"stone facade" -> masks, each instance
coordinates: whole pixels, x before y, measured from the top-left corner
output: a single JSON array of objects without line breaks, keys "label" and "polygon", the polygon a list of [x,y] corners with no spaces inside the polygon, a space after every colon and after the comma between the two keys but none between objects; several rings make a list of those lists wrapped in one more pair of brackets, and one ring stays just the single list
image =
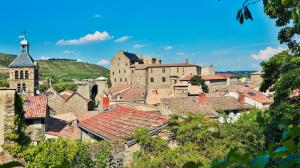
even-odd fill
[{"label": "stone facade", "polygon": [[38,90],[38,66],[34,67],[26,67],[10,68],[9,73],[9,78],[10,88],[15,89],[16,89],[18,93],[21,93],[25,95],[36,95],[36,90]]},{"label": "stone facade", "polygon": [[11,128],[14,124],[15,106],[14,108],[15,96],[15,90],[11,89],[0,89],[0,153],[4,152],[3,151],[3,149],[1,147],[2,144],[5,143],[4,133],[9,133],[11,130]]},{"label": "stone facade", "polygon": [[[110,60],[110,75],[112,86],[121,85],[125,84],[131,87],[136,88],[142,88],[147,90],[152,89],[167,88],[171,89],[173,85],[179,83],[179,79],[187,75],[198,75],[202,74],[202,70],[200,66],[189,64],[187,60],[183,63],[162,64],[161,60],[154,58],[150,57],[146,57],[142,58],[135,54],[124,52],[119,52]],[[214,73],[214,69],[211,65],[210,67],[206,69],[204,73]]]},{"label": "stone facade", "polygon": [[210,66],[201,67],[201,75],[215,75],[215,70],[213,66],[214,65],[210,65]]}]

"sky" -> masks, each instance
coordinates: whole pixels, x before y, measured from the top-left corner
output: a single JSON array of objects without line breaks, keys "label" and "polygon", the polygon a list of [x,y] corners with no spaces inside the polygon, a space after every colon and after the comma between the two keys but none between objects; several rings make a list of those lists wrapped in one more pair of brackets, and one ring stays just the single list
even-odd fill
[{"label": "sky", "polygon": [[30,50],[31,55],[34,59],[65,58],[76,59],[80,61],[99,64],[109,68],[109,60],[120,50],[136,53],[145,56],[151,56],[159,58],[165,63],[174,62],[178,63],[188,59],[190,63],[201,65],[214,65],[217,71],[240,70],[260,70],[260,62],[283,50],[285,46],[279,44],[277,37],[278,30],[274,21],[264,14],[262,3],[250,6],[254,20],[241,25],[235,20],[237,11],[242,5],[243,0],[190,0],[186,1],[180,0],[54,0],[10,0],[1,2],[0,9],[0,52],[12,54],[20,54],[20,49],[19,45],[20,41],[19,37],[25,29],[27,33],[27,37],[31,45]]}]

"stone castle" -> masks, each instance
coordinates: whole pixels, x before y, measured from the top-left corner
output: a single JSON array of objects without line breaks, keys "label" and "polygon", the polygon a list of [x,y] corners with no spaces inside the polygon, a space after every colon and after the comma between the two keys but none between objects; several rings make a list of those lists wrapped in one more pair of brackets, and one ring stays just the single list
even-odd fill
[{"label": "stone castle", "polygon": [[136,54],[120,51],[111,59],[110,64],[110,77],[112,86],[121,85],[125,84],[131,87],[136,88],[143,88],[147,90],[154,89],[167,89],[178,83],[179,83],[180,79],[188,75],[213,75],[215,74],[213,66],[203,67],[197,66],[199,65],[190,64],[187,60],[183,63],[171,63],[169,64],[161,63],[161,60],[151,57],[142,57]]}]

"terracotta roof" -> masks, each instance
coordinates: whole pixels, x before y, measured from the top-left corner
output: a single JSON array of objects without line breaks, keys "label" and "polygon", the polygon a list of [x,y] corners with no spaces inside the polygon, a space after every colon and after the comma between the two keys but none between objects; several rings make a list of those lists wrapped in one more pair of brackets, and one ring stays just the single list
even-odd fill
[{"label": "terracotta roof", "polygon": [[131,88],[127,85],[125,84],[119,84],[121,85],[117,85],[112,87],[108,89],[108,92],[114,94],[112,93],[116,93],[122,91],[126,89],[127,89]]},{"label": "terracotta roof", "polygon": [[159,114],[158,112],[148,112],[137,110],[127,108],[120,106],[116,107],[118,108],[112,110],[108,112],[104,112],[87,119],[80,122],[79,127],[85,130],[105,139],[116,140],[124,140],[134,133],[135,129],[143,127],[149,128],[151,130],[157,129],[167,123],[167,119]]},{"label": "terracotta roof", "polygon": [[159,104],[161,103],[161,99],[164,98],[169,98],[171,97],[171,93],[172,93],[170,89],[152,89],[150,90],[149,90],[147,95],[146,102],[147,104],[154,105]]},{"label": "terracotta roof", "polygon": [[226,111],[235,110],[241,110],[253,108],[251,105],[245,104],[240,104],[235,98],[229,97],[206,97],[206,103],[202,104],[199,103],[199,96],[191,96],[187,97],[175,98],[162,99],[162,103],[170,109],[173,113],[178,114],[191,113],[195,113],[200,114],[206,117],[213,118],[218,117],[217,110],[221,110],[221,109]]},{"label": "terracotta roof", "polygon": [[141,100],[145,99],[145,90],[141,88],[132,88],[128,89],[120,93],[120,95],[123,101],[124,100]]},{"label": "terracotta roof", "polygon": [[80,94],[79,93],[68,90],[66,90],[64,91],[59,93],[60,96],[67,102],[72,96],[76,94],[77,95],[78,95],[83,98],[86,102],[89,102],[93,100],[89,99],[88,99],[84,97]]},{"label": "terracotta roof", "polygon": [[218,73],[220,74],[215,74],[224,78],[228,78],[237,77],[233,74],[225,73]]},{"label": "terracotta roof", "polygon": [[[80,130],[77,125],[77,121],[76,117],[74,114],[68,113],[63,115],[57,116],[49,117],[47,127],[46,134],[58,137],[69,138],[76,139],[80,139]],[[66,119],[68,120],[63,120]],[[75,116],[75,118],[73,117]],[[70,117],[72,118],[69,118]]]},{"label": "terracotta roof", "polygon": [[218,75],[201,75],[201,78],[206,81],[209,80],[225,80],[227,79],[223,77]]},{"label": "terracotta roof", "polygon": [[26,119],[41,118],[46,118],[47,114],[47,97],[45,96],[28,96],[24,99],[23,108],[25,112],[25,117]]},{"label": "terracotta roof", "polygon": [[251,89],[246,90],[244,92],[246,97],[253,99],[261,103],[265,104],[269,104],[273,103],[273,100],[265,95],[261,92]]},{"label": "terracotta roof", "polygon": [[144,69],[149,68],[164,67],[195,67],[193,66],[198,67],[200,66],[192,64],[186,63],[170,63],[168,64],[135,64],[130,67],[132,67],[136,69]]}]

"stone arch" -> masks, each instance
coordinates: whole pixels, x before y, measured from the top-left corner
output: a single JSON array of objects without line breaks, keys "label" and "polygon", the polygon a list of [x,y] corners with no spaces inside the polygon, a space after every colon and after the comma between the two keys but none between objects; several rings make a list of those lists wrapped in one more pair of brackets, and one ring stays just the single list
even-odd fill
[{"label": "stone arch", "polygon": [[99,91],[98,90],[98,85],[93,85],[91,88],[90,94],[93,104],[93,106],[94,108],[98,107],[99,103],[99,100],[98,102],[96,98],[97,96]]}]

